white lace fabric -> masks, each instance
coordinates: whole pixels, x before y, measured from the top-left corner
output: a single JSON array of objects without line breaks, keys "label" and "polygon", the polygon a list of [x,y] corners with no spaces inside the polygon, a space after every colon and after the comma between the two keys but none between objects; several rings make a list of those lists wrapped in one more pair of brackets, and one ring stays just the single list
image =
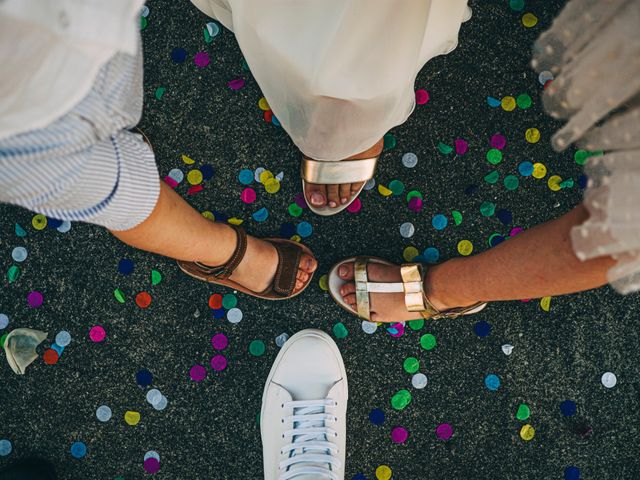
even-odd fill
[{"label": "white lace fabric", "polygon": [[337,456],[338,452],[337,445],[327,439],[337,437],[337,432],[326,425],[338,420],[335,416],[326,412],[326,408],[338,405],[333,399],[322,399],[320,400],[303,400],[291,401],[284,404],[282,408],[291,408],[293,414],[282,419],[286,422],[292,422],[293,428],[284,432],[284,437],[292,439],[290,443],[282,447],[281,451],[282,455],[288,455],[287,459],[280,462],[279,467],[281,474],[278,480],[288,480],[312,475],[317,479],[341,480],[342,476],[337,475],[336,470],[342,467],[342,463]]},{"label": "white lace fabric", "polygon": [[590,218],[572,231],[572,243],[577,256],[582,260],[611,255],[617,262],[608,272],[608,280],[621,294],[640,290],[640,0],[570,0],[548,30],[542,34],[534,46],[533,66],[538,72],[549,70],[556,76],[543,95],[544,108],[555,118],[567,120],[566,124],[552,137],[552,144],[557,151],[563,151],[571,145],[590,151],[604,151],[604,155],[589,157],[585,169],[589,182],[585,195],[584,203],[590,214]]}]

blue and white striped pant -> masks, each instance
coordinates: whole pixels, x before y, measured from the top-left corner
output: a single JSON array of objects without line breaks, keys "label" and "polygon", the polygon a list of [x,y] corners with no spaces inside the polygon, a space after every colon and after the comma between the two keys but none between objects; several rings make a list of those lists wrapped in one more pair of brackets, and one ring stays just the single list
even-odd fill
[{"label": "blue and white striped pant", "polygon": [[0,141],[0,202],[15,204],[60,220],[83,221],[103,226],[112,230],[128,230],[143,222],[151,213],[158,199],[160,182],[153,152],[139,135],[127,131],[139,122],[142,110],[142,55],[140,50],[137,56],[119,53],[102,67],[89,94],[72,110],[47,127],[22,133]]}]

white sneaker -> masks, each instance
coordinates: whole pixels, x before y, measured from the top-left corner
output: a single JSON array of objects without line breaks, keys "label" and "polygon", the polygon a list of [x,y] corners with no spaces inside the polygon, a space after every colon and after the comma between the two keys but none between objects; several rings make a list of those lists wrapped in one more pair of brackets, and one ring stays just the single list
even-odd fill
[{"label": "white sneaker", "polygon": [[297,333],[284,344],[273,365],[264,389],[261,414],[261,431],[265,480],[316,480],[320,479],[343,480],[346,442],[346,415],[348,396],[347,379],[343,361],[337,346],[330,336],[320,330],[308,329]]},{"label": "white sneaker", "polygon": [[472,11],[471,7],[467,6],[465,12],[465,14],[462,20],[463,23],[466,22],[472,18]]}]

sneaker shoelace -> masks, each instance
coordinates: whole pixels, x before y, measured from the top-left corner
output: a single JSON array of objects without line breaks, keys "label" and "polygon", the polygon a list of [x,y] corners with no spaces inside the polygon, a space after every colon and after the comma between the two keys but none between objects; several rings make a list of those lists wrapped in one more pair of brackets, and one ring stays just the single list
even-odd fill
[{"label": "sneaker shoelace", "polygon": [[287,459],[280,462],[279,468],[282,472],[279,480],[288,480],[305,475],[311,475],[332,480],[342,480],[334,470],[341,467],[341,461],[337,458],[338,450],[337,445],[327,440],[338,436],[337,432],[326,426],[328,422],[336,422],[338,418],[333,415],[326,413],[326,407],[336,407],[338,403],[331,399],[323,399],[321,400],[302,400],[286,402],[282,408],[292,408],[292,415],[284,417],[283,421],[292,422],[293,428],[284,432],[283,437],[292,439],[290,443],[281,448],[282,455],[288,455]]}]

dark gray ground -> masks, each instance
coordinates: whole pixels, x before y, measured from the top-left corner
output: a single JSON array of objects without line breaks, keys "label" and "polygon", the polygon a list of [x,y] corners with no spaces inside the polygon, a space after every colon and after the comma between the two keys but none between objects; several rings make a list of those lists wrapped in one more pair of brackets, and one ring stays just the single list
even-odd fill
[{"label": "dark gray ground", "polygon": [[[47,348],[59,330],[68,329],[75,338],[54,367],[37,360],[21,378],[1,362],[0,438],[11,439],[15,451],[0,464],[33,454],[52,459],[65,479],[143,479],[143,454],[152,449],[161,453],[160,479],[260,479],[262,474],[260,434],[256,421],[264,381],[278,349],[273,341],[278,334],[315,326],[328,332],[340,320],[348,326],[349,337],[337,341],[346,362],[350,386],[347,479],[360,472],[374,480],[377,465],[389,464],[396,479],[561,479],[567,465],[579,466],[584,479],[633,479],[640,475],[639,446],[637,316],[638,296],[621,297],[608,288],[552,300],[550,313],[542,311],[538,301],[493,304],[473,319],[428,323],[421,332],[408,331],[402,338],[392,338],[383,329],[366,336],[356,318],[344,313],[315,283],[294,301],[274,304],[239,296],[245,318],[239,325],[213,319],[206,304],[210,293],[226,291],[186,278],[170,260],[130,249],[99,228],[75,223],[70,233],[33,230],[28,211],[0,206],[0,268],[6,273],[14,246],[23,245],[30,251],[19,282],[1,281],[0,310],[10,316],[9,328],[30,327],[48,331]],[[393,130],[398,145],[386,155],[376,175],[379,184],[398,179],[425,194],[425,208],[419,215],[409,211],[402,197],[385,199],[375,191],[364,193],[362,213],[319,219],[308,212],[293,220],[285,209],[299,190],[298,153],[283,130],[263,121],[257,103],[262,94],[250,75],[242,70],[242,55],[230,31],[224,31],[208,46],[201,33],[207,18],[185,2],[150,1],[149,25],[143,35],[146,59],[145,114],[141,125],[154,143],[162,176],[174,167],[183,168],[181,153],[216,167],[216,177],[188,201],[200,210],[216,210],[245,219],[249,231],[259,236],[278,234],[281,222],[307,220],[315,227],[307,242],[320,259],[320,275],[344,256],[368,252],[400,263],[405,246],[438,247],[444,259],[455,255],[458,240],[469,238],[480,252],[493,232],[507,234],[511,228],[479,214],[479,203],[489,200],[513,212],[514,226],[529,227],[562,214],[578,203],[582,193],[578,187],[552,192],[543,181],[520,177],[520,189],[509,192],[500,183],[490,186],[481,179],[491,169],[484,158],[490,135],[501,131],[509,138],[500,174],[515,173],[520,160],[545,162],[551,174],[577,179],[582,169],[573,162],[573,151],[556,155],[549,146],[550,135],[558,127],[543,114],[539,101],[540,85],[528,66],[531,44],[559,10],[561,1],[531,1],[526,7],[541,19],[537,27],[525,29],[506,1],[473,2],[474,18],[462,27],[460,45],[453,54],[432,60],[421,72],[415,85],[429,90],[432,102],[417,109],[407,123]],[[262,192],[254,206],[240,202],[239,169],[262,167],[286,173],[281,192],[273,196]],[[195,363],[207,364],[212,355],[210,337],[216,331],[229,335],[229,369],[198,384],[189,380],[188,369]],[[169,399],[168,409],[158,413],[145,402],[145,393],[134,381],[140,367],[153,371],[154,383]],[[533,108],[509,113],[487,106],[486,96],[516,95],[527,91],[534,99]],[[410,355],[417,356],[431,383],[422,391],[413,390],[401,362]],[[531,406],[536,436],[531,442],[521,441],[515,411],[522,401]],[[431,215],[458,209],[465,215],[462,225],[438,233],[430,224]],[[450,144],[459,136],[470,140],[469,154],[456,158],[437,152],[439,141]],[[389,398],[401,387],[413,391],[413,403],[402,412],[392,411]],[[107,341],[99,345],[88,341],[88,329],[97,322],[107,327]],[[406,445],[394,445],[389,438],[392,426],[404,425],[411,433]],[[448,443],[437,440],[433,429],[442,422],[452,423],[456,433]],[[567,419],[560,414],[559,403],[567,398],[577,402],[579,418]],[[83,460],[72,459],[68,449],[75,440],[84,440],[90,451]],[[25,297],[32,288],[42,291],[46,301],[40,309],[28,308]],[[474,334],[473,323],[483,319],[494,325],[491,336],[481,339]],[[125,256],[137,262],[133,276],[118,275],[117,262]],[[202,70],[193,65],[193,55],[202,48],[211,54],[212,64]],[[367,413],[377,406],[387,413],[387,422],[378,428],[369,422]],[[95,409],[103,403],[113,408],[114,418],[104,425],[96,420]],[[248,344],[255,339],[265,340],[267,353],[259,359],[248,354]],[[427,331],[437,336],[438,346],[429,352],[420,349],[419,337]],[[500,375],[502,386],[496,393],[485,389],[482,379],[490,372]],[[523,141],[526,127],[539,127],[544,139],[534,146]],[[153,305],[144,311],[132,299],[143,289],[153,294]],[[416,224],[416,234],[410,241],[399,237],[398,226],[407,220]],[[602,372],[615,371],[619,385],[608,391],[599,383]],[[189,55],[185,64],[175,65],[169,57],[173,47],[184,47]],[[133,428],[122,421],[125,410],[141,411],[143,421]],[[414,170],[402,167],[401,156],[414,151],[421,160]],[[250,214],[264,205],[272,212],[268,221],[257,225]],[[246,88],[233,92],[225,84],[237,77],[247,78]],[[165,280],[154,288],[149,281],[151,268],[161,271]],[[128,296],[125,305],[115,302],[112,290],[119,288]],[[28,230],[25,240],[13,235],[15,221]],[[583,439],[577,432],[583,423],[593,428],[593,434]],[[516,346],[509,358],[499,348],[506,341]],[[167,88],[160,102],[153,94],[159,85]],[[480,187],[471,197],[463,192],[472,183]],[[536,255],[536,250],[521,252],[523,258]]]}]

